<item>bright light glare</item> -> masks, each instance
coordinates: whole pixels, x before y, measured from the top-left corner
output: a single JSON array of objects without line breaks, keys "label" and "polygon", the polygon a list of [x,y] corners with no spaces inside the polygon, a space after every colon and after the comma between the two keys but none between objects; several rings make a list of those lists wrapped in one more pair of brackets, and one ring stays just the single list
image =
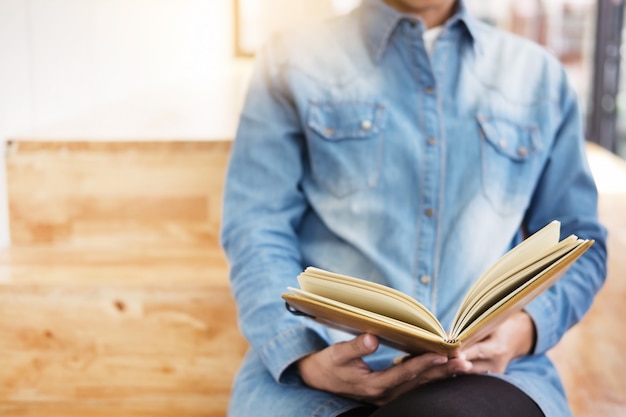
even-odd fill
[{"label": "bright light glare", "polygon": [[332,0],[333,7],[334,11],[338,14],[347,14],[355,8],[361,3],[361,0]]},{"label": "bright light glare", "polygon": [[618,157],[603,150],[597,150],[592,147],[588,153],[588,159],[598,190],[602,194],[626,194],[626,182],[623,181],[626,175],[626,169],[623,168],[623,161],[618,159]]}]

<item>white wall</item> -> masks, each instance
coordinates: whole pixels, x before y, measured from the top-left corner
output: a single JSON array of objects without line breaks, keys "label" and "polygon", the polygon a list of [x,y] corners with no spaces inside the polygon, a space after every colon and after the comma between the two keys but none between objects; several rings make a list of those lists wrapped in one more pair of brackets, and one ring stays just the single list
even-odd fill
[{"label": "white wall", "polygon": [[[102,133],[103,137],[121,135],[125,128],[128,136],[150,134],[150,125],[142,133],[140,124],[123,119],[123,115],[135,111],[137,118],[145,124],[154,118],[168,117],[167,111],[183,113],[190,109],[180,109],[188,99],[193,102],[193,91],[199,89],[213,97],[229,92],[222,87],[233,79],[232,53],[233,23],[232,0],[0,0],[0,137],[25,136],[63,136],[66,131],[69,139],[94,121],[94,115],[103,116],[102,127],[117,123],[122,126]],[[211,88],[219,89],[212,94]]]},{"label": "white wall", "polygon": [[16,129],[30,125],[33,121],[32,106],[32,78],[30,62],[29,39],[29,32],[27,20],[27,3],[23,0],[0,0],[0,137]]},{"label": "white wall", "polygon": [[[0,0],[0,153],[4,155],[7,138],[81,140],[204,139],[229,137],[233,131],[249,63],[233,62],[233,0]],[[0,158],[0,247],[10,244],[4,158]]]}]

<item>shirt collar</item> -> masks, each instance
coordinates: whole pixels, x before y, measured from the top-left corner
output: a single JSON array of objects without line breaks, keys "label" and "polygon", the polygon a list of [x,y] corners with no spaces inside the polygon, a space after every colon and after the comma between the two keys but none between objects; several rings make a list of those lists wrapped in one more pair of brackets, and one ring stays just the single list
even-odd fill
[{"label": "shirt collar", "polygon": [[[388,45],[391,36],[398,25],[402,20],[408,17],[385,3],[383,0],[363,0],[361,10],[363,21],[363,31],[367,48],[374,62],[378,63],[382,57]],[[459,24],[463,24],[471,42],[476,51],[480,51],[478,23],[468,12],[465,4],[463,0],[457,0],[457,11],[445,24],[446,29]]]}]

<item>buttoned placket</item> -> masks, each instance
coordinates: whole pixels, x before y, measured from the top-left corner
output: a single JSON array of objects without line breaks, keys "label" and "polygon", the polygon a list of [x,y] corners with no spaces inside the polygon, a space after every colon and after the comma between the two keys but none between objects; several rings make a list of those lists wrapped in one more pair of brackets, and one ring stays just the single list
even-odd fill
[{"label": "buttoned placket", "polygon": [[407,44],[410,45],[411,62],[414,67],[418,101],[416,107],[416,120],[419,124],[418,135],[418,148],[422,155],[422,165],[418,167],[420,181],[417,185],[421,210],[415,215],[419,216],[415,257],[416,261],[415,275],[416,289],[415,297],[430,309],[434,300],[433,285],[436,278],[434,269],[436,252],[437,236],[437,224],[439,216],[439,194],[441,165],[440,124],[437,84],[428,54],[421,39],[422,29],[418,25],[405,25],[405,34],[409,39]]}]

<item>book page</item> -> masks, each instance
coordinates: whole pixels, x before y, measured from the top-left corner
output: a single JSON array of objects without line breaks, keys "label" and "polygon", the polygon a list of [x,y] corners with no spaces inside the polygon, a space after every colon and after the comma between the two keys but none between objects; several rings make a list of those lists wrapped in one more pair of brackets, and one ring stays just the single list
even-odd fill
[{"label": "book page", "polygon": [[540,272],[553,264],[563,257],[580,243],[579,239],[572,235],[555,246],[551,253],[536,262],[531,261],[516,270],[514,275],[505,277],[505,279],[495,280],[493,286],[487,287],[482,293],[478,293],[472,303],[468,303],[466,307],[466,311],[460,313],[458,322],[456,322],[451,334],[457,335],[470,323],[476,319],[485,311],[498,302],[529,281],[535,278]]},{"label": "book page", "polygon": [[569,266],[573,263],[593,244],[593,240],[583,240],[579,239],[574,247],[534,277],[487,309],[476,319],[467,324],[454,339],[459,339],[462,344],[471,344],[485,337],[496,326],[508,318],[513,313],[520,310],[564,275]]},{"label": "book page", "polygon": [[421,304],[412,298],[401,292],[386,286],[357,278],[331,273],[317,268],[309,267],[298,278],[299,286],[307,292],[315,294],[398,320],[408,323],[426,330],[443,338],[447,338],[447,334],[435,316]]},{"label": "book page", "polygon": [[421,354],[427,352],[437,352],[451,357],[455,356],[459,347],[459,343],[451,343],[439,336],[430,332],[410,324],[351,306],[337,301],[295,289],[294,293],[281,295],[287,304],[299,312],[308,316],[312,319],[327,326],[353,334],[371,333],[379,337],[382,343],[411,354]]},{"label": "book page", "polygon": [[487,288],[493,286],[495,281],[502,281],[511,275],[516,273],[522,268],[551,252],[550,249],[559,243],[560,233],[560,221],[553,221],[532,235],[527,238],[504,255],[477,280],[463,300],[459,308],[453,321],[453,328],[458,327],[458,323],[462,319],[461,315],[469,309],[471,304],[485,292]]},{"label": "book page", "polygon": [[[291,287],[287,289],[294,294],[304,298],[309,298],[319,303],[323,304],[355,314],[368,317],[374,320],[382,322],[394,327],[405,329],[407,331],[414,332],[422,337],[433,338],[433,332],[425,329],[421,326],[418,326],[364,309],[332,299],[325,297],[303,290]],[[435,335],[439,338],[441,336]]]}]

